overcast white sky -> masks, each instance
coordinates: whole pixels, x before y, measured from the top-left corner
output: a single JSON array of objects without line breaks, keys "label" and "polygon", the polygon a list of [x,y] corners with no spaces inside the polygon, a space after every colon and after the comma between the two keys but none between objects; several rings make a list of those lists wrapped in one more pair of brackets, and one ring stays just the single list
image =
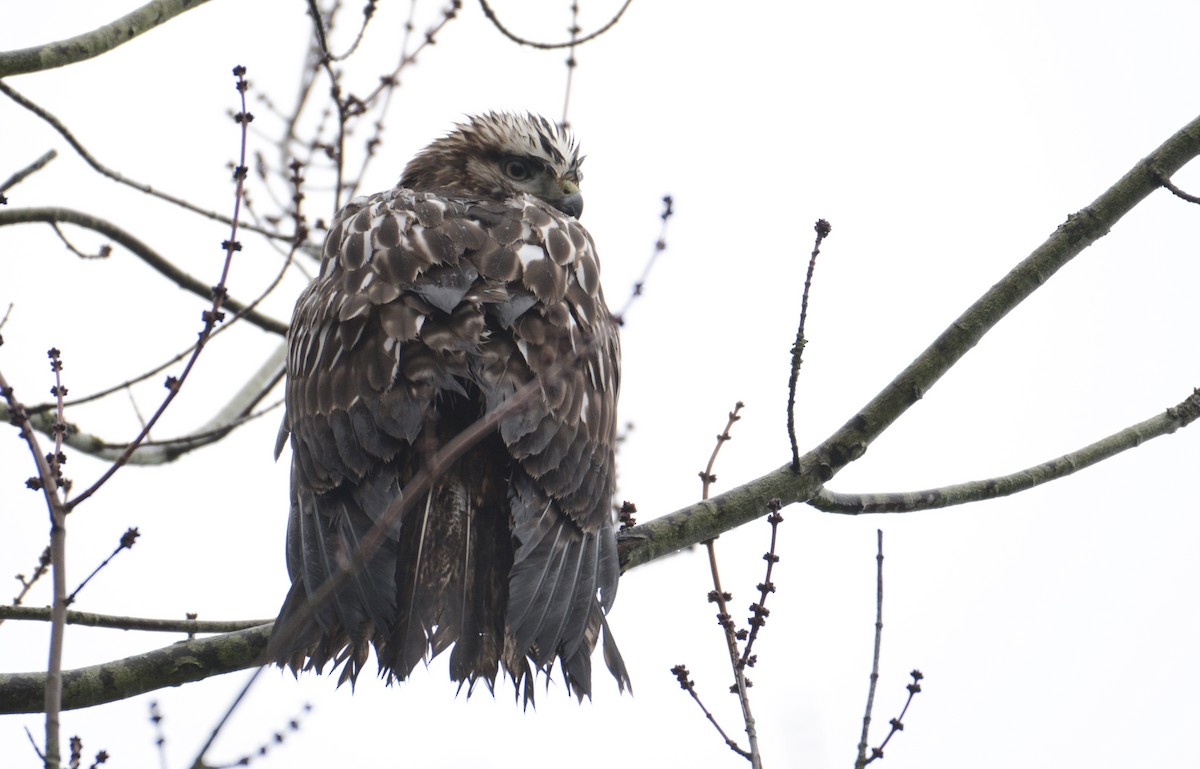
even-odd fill
[{"label": "overcast white sky", "polygon": [[[822,440],[878,391],[986,288],[1200,110],[1194,59],[1200,7],[1190,2],[890,2],[741,4],[635,0],[620,25],[580,51],[569,116],[587,155],[584,220],[600,248],[609,303],[622,304],[656,239],[661,195],[677,201],[665,251],[625,329],[622,417],[637,425],[621,453],[621,493],[649,518],[694,502],[712,441],[735,400],[748,404],[717,466],[718,492],[781,466],[789,457],[784,422],[788,358],[814,220],[832,222],[814,287],[798,410],[802,448]],[[759,643],[752,701],[767,767],[851,766],[868,682],[874,611],[875,528],[886,532],[885,632],[874,745],[903,702],[909,669],[921,668],[924,688],[887,750],[886,767],[1107,767],[1195,765],[1200,509],[1196,473],[1200,436],[1193,427],[1051,485],[1002,501],[902,516],[849,518],[787,508],[770,620]],[[1075,449],[1181,401],[1200,381],[1195,339],[1200,322],[1200,210],[1159,191],[1021,306],[829,487],[839,491],[902,491],[1004,474]],[[236,761],[311,702],[303,727],[257,767],[378,766],[740,766],[668,672],[683,662],[728,731],[742,736],[700,551],[676,556],[626,574],[610,621],[635,681],[631,698],[598,671],[594,702],[578,705],[556,684],[525,714],[507,696],[456,698],[440,660],[397,688],[364,677],[353,695],[326,678],[265,673],[209,760]],[[247,65],[256,92],[290,105],[309,28],[302,3],[214,0],[97,60],[5,81],[59,115],[97,157],[132,177],[225,212],[232,205],[226,165],[236,151],[232,65]],[[83,592],[78,608],[102,613],[230,619],[274,616],[285,590],[286,463],[272,461],[275,413],[173,467],[126,471],[70,519],[71,584],[87,573],[132,525],[144,536]],[[45,226],[0,230],[0,309],[13,302],[0,368],[27,401],[41,400],[50,385],[44,350],[62,347],[72,392],[92,392],[185,347],[198,329],[201,302],[165,283],[120,249],[106,262],[78,263]],[[465,113],[496,108],[562,113],[565,53],[518,48],[498,35],[471,0],[403,79],[367,189],[390,187],[409,156]],[[216,280],[226,231],[100,180],[43,124],[7,100],[0,101],[0,178],[56,147],[55,163],[8,193],[9,208],[59,204],[98,214],[135,233],[203,280]],[[171,769],[185,767],[246,676],[245,672],[64,716],[64,732],[112,755],[108,766],[157,766],[148,702],[160,702]],[[29,457],[12,430],[0,440],[0,574],[28,573],[45,543],[45,504],[23,488]],[[211,350],[161,429],[164,436],[198,426],[278,342],[245,328]],[[6,7],[0,49],[15,49],[83,32],[133,9],[135,2],[53,2]],[[724,578],[739,608],[750,603],[770,531],[763,521],[719,540]],[[160,646],[174,638],[70,628],[67,667],[88,665]],[[562,39],[567,2],[495,3],[510,26],[538,39]],[[7,672],[44,666],[45,625],[0,625],[0,666]],[[370,28],[363,60],[391,61],[408,3],[387,2]],[[22,729],[42,734],[38,716],[0,717],[0,764],[38,766]],[[234,296],[252,297],[279,263],[272,250],[239,253],[229,283]],[[127,398],[73,417],[114,440],[130,434],[137,419]],[[620,5],[616,0],[582,0],[584,29],[600,26]],[[277,124],[259,102],[253,148],[268,152]],[[303,282],[294,275],[266,309],[284,319]],[[87,484],[102,466],[72,453],[68,474]],[[383,65],[356,67],[352,87],[362,92]],[[1186,168],[1175,181],[1200,193],[1200,169]],[[420,4],[417,31],[435,21],[440,5]],[[137,407],[152,410],[158,386],[138,392]],[[48,602],[46,583],[26,603]],[[102,241],[74,232],[83,248]]]}]

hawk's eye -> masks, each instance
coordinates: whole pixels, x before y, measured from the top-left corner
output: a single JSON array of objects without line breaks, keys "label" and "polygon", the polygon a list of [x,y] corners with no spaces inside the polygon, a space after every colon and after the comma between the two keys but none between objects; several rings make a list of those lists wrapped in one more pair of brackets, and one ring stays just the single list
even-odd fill
[{"label": "hawk's eye", "polygon": [[531,164],[525,160],[518,158],[507,158],[501,161],[501,167],[504,173],[510,178],[516,181],[523,181],[529,179],[533,174],[534,170]]}]

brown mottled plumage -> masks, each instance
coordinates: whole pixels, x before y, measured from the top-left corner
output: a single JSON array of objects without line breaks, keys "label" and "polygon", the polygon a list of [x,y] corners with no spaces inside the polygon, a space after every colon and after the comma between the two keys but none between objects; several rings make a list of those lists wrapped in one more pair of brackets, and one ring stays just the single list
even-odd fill
[{"label": "brown mottled plumage", "polygon": [[[530,702],[534,670],[550,671],[557,657],[568,688],[581,697],[591,694],[591,653],[602,636],[605,661],[623,691],[629,679],[604,617],[616,595],[618,565],[611,507],[619,351],[616,329],[602,296],[594,243],[576,218],[581,212],[579,156],[571,138],[542,117],[491,113],[470,119],[410,161],[397,188],[354,200],[337,213],[325,241],[321,271],[297,302],[288,338],[286,408],[280,443],[290,431],[293,457],[287,560],[292,583],[267,649],[269,658],[294,670],[343,666],[342,680],[355,679],[374,645],[383,677],[405,679],[418,663],[451,647],[450,676],[469,691],[479,679],[491,689],[501,668]],[[301,619],[310,598],[349,557],[405,486],[450,440],[533,381],[535,396],[500,418],[498,428],[471,447],[389,531],[383,546],[306,621]]]}]

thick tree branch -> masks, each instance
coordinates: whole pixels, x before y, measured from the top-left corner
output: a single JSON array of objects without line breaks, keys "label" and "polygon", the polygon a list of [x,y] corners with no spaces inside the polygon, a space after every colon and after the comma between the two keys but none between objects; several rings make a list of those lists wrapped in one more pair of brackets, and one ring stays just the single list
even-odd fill
[{"label": "thick tree branch", "polygon": [[[1086,208],[1068,218],[1050,238],[979,299],[899,375],[834,434],[801,458],[799,472],[793,472],[790,463],[732,490],[623,532],[619,542],[622,572],[690,545],[697,544],[768,513],[768,501],[777,497],[784,505],[809,500],[845,465],[862,456],[869,444],[918,400],[956,362],[979,341],[987,331],[1070,260],[1107,231],[1159,185],[1158,174],[1171,175],[1200,153],[1200,121],[1199,117],[1179,131]],[[64,673],[64,709],[85,707],[255,666],[270,634],[270,625],[183,643],[135,657]],[[46,676],[35,674],[0,675],[0,714],[37,711]]]},{"label": "thick tree branch", "polygon": [[[25,223],[68,223],[100,233],[118,243],[181,288],[207,300],[212,300],[212,287],[181,270],[170,261],[128,232],[105,220],[76,210],[56,207],[31,207],[6,210],[0,210],[0,226]],[[283,336],[287,330],[287,324],[253,310],[247,311],[246,305],[228,297],[223,303],[223,307],[263,330]]]},{"label": "thick tree branch", "polygon": [[[63,710],[89,707],[131,697],[168,686],[176,686],[255,666],[270,633],[271,625],[262,626],[221,635],[181,642],[143,654],[88,667],[63,672]],[[0,674],[0,714],[41,712],[46,673]]]},{"label": "thick tree branch", "polygon": [[205,3],[208,0],[153,0],[147,4],[112,22],[89,32],[68,39],[14,51],[0,52],[0,77],[52,69],[92,58],[115,48],[174,17]]},{"label": "thick tree branch", "polygon": [[1131,426],[1076,451],[1008,475],[920,491],[866,494],[844,494],[822,489],[807,503],[824,512],[851,514],[874,513],[899,513],[940,508],[1014,494],[1074,473],[1155,438],[1170,434],[1200,418],[1200,388],[1181,403],[1152,418]]},{"label": "thick tree branch", "polygon": [[623,571],[678,549],[699,543],[768,513],[768,500],[778,497],[784,505],[808,500],[843,467],[862,456],[871,442],[915,403],[1007,313],[1022,302],[1064,265],[1111,229],[1127,213],[1160,186],[1160,177],[1172,175],[1200,153],[1200,117],[1195,118],[1134,167],[1090,205],[1069,217],[1047,240],[974,303],[917,358],[840,429],[801,458],[799,472],[792,473],[790,464],[712,499],[703,501],[621,533],[619,541]]}]

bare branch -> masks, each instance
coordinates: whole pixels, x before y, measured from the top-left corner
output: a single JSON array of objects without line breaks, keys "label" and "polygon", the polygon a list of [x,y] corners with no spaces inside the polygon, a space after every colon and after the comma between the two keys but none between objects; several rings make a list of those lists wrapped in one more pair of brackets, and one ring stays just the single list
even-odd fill
[{"label": "bare branch", "polygon": [[[148,265],[180,287],[207,300],[211,299],[212,290],[210,286],[179,269],[170,261],[131,234],[105,220],[76,210],[54,207],[33,207],[7,210],[0,210],[0,227],[13,224],[41,222],[46,223],[69,223],[95,231],[113,240],[128,250]],[[228,297],[224,302],[224,307],[232,312],[245,312],[244,319],[262,329],[282,336],[286,334],[287,324],[254,311],[247,311],[246,305]]]},{"label": "bare branch", "polygon": [[67,605],[74,603],[79,592],[104,568],[123,550],[131,549],[140,535],[136,526],[126,530],[120,539],[117,546],[110,555],[105,558],[65,599]]},{"label": "bare branch", "polygon": [[193,769],[202,769],[210,765],[203,759],[223,728],[258,678],[264,668],[260,665],[246,682],[211,732],[208,738],[197,754],[192,763]]},{"label": "bare branch", "polygon": [[858,746],[858,753],[855,765],[856,769],[862,769],[871,759],[867,756],[870,722],[879,675],[879,665],[883,624],[882,619],[883,595],[883,530],[877,530],[877,578],[876,617],[873,650],[873,661],[869,681],[869,688],[864,715],[860,742]]},{"label": "bare branch", "polygon": [[[102,164],[88,152],[78,140],[57,117],[19,93],[4,82],[0,80],[0,91],[19,104],[46,122],[65,139],[87,164],[100,174],[117,182],[205,217],[228,225],[232,225],[232,220],[216,212],[203,209],[184,199],[156,189],[149,185],[130,179],[122,174]],[[240,223],[243,228],[271,238],[282,240],[290,240],[292,236],[266,229],[247,223]]]},{"label": "bare branch", "polygon": [[[995,324],[1082,250],[1103,235],[1160,184],[1155,170],[1170,176],[1200,152],[1200,121],[1198,117],[1178,132],[1086,208],[1070,217],[1051,237],[975,303],[890,384],[835,433],[801,458],[800,473],[793,473],[790,463],[728,492],[627,530],[618,537],[623,572],[689,545],[697,544],[763,515],[771,498],[778,497],[784,505],[808,500],[845,465],[861,456],[871,442],[912,405]],[[178,644],[137,657],[64,674],[64,707],[85,707],[256,665],[271,630],[265,626],[229,635]],[[0,676],[0,713],[35,712],[45,683],[44,673]],[[449,463],[473,436],[463,434],[447,447],[444,461]],[[485,431],[495,427],[483,420],[472,427]],[[112,673],[137,672],[129,680]],[[399,504],[388,514],[404,512]]]},{"label": "bare branch", "polygon": [[[38,474],[25,483],[31,489],[40,490],[48,506],[50,521],[50,551],[53,603],[50,616],[51,626],[48,669],[38,689],[46,719],[45,761],[48,766],[56,766],[60,760],[59,717],[62,707],[62,659],[66,606],[66,583],[65,504],[60,490],[63,480],[58,466],[61,455],[61,442],[53,454],[43,454],[24,407],[16,397],[12,388],[0,372],[0,395],[8,404],[8,421],[19,429],[21,437],[30,449]],[[57,350],[51,350],[50,355],[56,376],[60,366]],[[60,410],[56,417],[55,435],[61,436],[63,425]],[[61,393],[61,382],[55,382],[56,394]]]},{"label": "bare branch", "polygon": [[931,489],[908,492],[863,494],[844,494],[822,489],[807,502],[820,511],[855,515],[866,513],[901,513],[940,508],[1011,495],[1072,474],[1160,436],[1171,434],[1195,421],[1200,415],[1200,388],[1179,404],[1154,417],[1126,428],[1076,451],[1008,475]]},{"label": "bare branch", "polygon": [[1200,196],[1193,195],[1183,190],[1172,182],[1168,176],[1155,170],[1158,180],[1161,185],[1177,197],[1187,202],[1195,204],[1200,204]]},{"label": "bare branch", "polygon": [[795,397],[799,374],[802,364],[803,351],[807,343],[805,332],[809,296],[817,258],[823,241],[831,233],[831,226],[825,219],[819,219],[815,224],[816,237],[809,261],[800,305],[801,309],[794,345],[790,352],[792,357],[788,389],[787,415],[786,420],[788,434],[792,451],[792,467],[794,471],[799,471],[799,451],[795,428]]},{"label": "bare branch", "polygon": [[578,43],[578,36],[581,31],[578,20],[579,12],[579,0],[573,0],[570,6],[571,14],[571,23],[568,29],[571,37],[567,58],[565,62],[567,70],[562,115],[560,127],[565,129],[569,127],[568,115],[574,72],[577,65],[576,52],[576,47]]},{"label": "bare branch", "polygon": [[[63,673],[63,710],[87,707],[128,698],[169,686],[175,686],[255,666],[270,633],[270,624],[226,634],[176,643],[147,653]],[[46,677],[44,673],[0,674],[0,714],[41,712]]]},{"label": "bare branch", "polygon": [[[68,611],[66,615],[66,623],[84,626],[153,632],[185,633],[189,635],[233,632],[270,624],[272,619],[208,621],[192,619],[159,619],[101,614],[88,612]],[[50,621],[50,611],[48,607],[0,606],[0,620]]]},{"label": "bare branch", "polygon": [[[25,608],[21,606],[25,597],[36,582],[46,573],[50,565],[50,547],[45,547],[31,576],[27,578],[24,574],[16,574],[16,579],[22,584],[22,589],[12,600],[11,607],[0,605],[0,625],[4,620],[6,615],[2,612],[6,609],[16,609]],[[50,620],[50,609],[44,609],[46,622]]]},{"label": "bare branch", "polygon": [[669,221],[674,214],[673,205],[673,199],[671,195],[666,195],[662,198],[663,210],[660,216],[661,223],[659,234],[650,256],[647,260],[642,272],[632,289],[630,295],[621,310],[613,316],[617,323],[623,327],[627,313],[643,292],[645,284],[653,267],[659,256],[666,248],[666,234]]},{"label": "bare branch", "polygon": [[911,407],[1000,320],[1088,246],[1106,234],[1120,219],[1160,186],[1159,174],[1172,175],[1200,153],[1200,116],[1183,127],[1088,206],[1068,218],[1054,233],[959,317],[901,373],[833,435],[801,457],[799,472],[793,472],[790,463],[738,488],[620,533],[618,542],[624,571],[678,549],[699,543],[763,515],[768,501],[775,496],[785,505],[809,500],[840,470],[863,455],[870,443]]},{"label": "bare branch", "polygon": [[67,39],[34,47],[0,53],[0,77],[52,69],[92,58],[115,48],[176,16],[204,4],[208,0],[153,0],[145,5],[110,23],[89,32]]},{"label": "bare branch", "polygon": [[68,504],[68,512],[86,500],[107,482],[129,459],[139,446],[148,436],[153,426],[171,404],[189,376],[217,325],[225,319],[223,308],[228,298],[226,285],[234,254],[243,248],[237,239],[239,214],[244,192],[244,185],[247,172],[246,159],[248,124],[254,117],[246,109],[245,96],[248,84],[244,77],[246,69],[240,65],[232,68],[240,98],[241,111],[233,115],[240,128],[240,144],[239,159],[233,174],[236,185],[234,197],[234,210],[229,238],[221,244],[225,257],[219,279],[211,289],[211,307],[202,313],[203,328],[200,332],[194,351],[178,377],[168,376],[165,385],[168,393],[142,429],[121,454],[97,480]]},{"label": "bare branch", "polygon": [[1,184],[0,182],[0,194],[16,185],[35,172],[42,169],[50,162],[57,157],[56,151],[52,149],[46,152],[34,161],[24,168],[16,172]]},{"label": "bare branch", "polygon": [[753,759],[751,754],[739,746],[736,741],[730,738],[713,715],[704,704],[700,698],[695,688],[695,683],[689,678],[690,673],[686,666],[681,664],[674,666],[671,670],[683,690],[688,692],[696,704],[700,707],[706,718],[714,727],[729,748],[735,753],[749,760]]},{"label": "bare branch", "polygon": [[549,50],[563,48],[573,48],[591,41],[608,31],[617,24],[633,0],[627,0],[617,12],[614,17],[599,29],[580,38],[576,37],[577,32],[573,32],[570,40],[560,43],[545,43],[529,40],[516,35],[510,31],[501,23],[493,10],[485,0],[479,0],[485,16],[489,19],[499,32],[512,41],[522,45],[544,50]]}]

